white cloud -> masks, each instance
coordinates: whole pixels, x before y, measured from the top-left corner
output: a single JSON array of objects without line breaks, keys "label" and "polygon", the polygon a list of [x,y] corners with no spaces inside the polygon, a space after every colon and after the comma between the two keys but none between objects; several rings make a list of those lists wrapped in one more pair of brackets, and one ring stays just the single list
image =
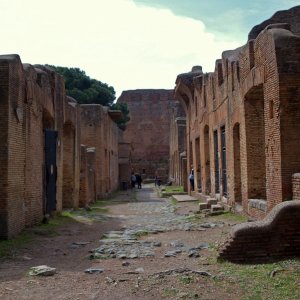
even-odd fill
[{"label": "white cloud", "polygon": [[206,31],[204,24],[199,21],[174,15],[168,10],[136,6],[131,0],[90,0],[86,1],[76,0],[54,0],[50,1],[30,0],[2,0],[0,4],[1,15],[0,24],[0,30],[2,43],[0,47],[0,54],[19,53],[23,62],[79,67],[92,77],[105,82],[115,87],[118,95],[125,89],[148,88],[173,88],[176,77],[178,73],[189,71],[193,65],[202,65],[205,71],[213,71],[215,60],[221,56],[222,51],[238,47],[241,43],[218,40],[214,35]]}]

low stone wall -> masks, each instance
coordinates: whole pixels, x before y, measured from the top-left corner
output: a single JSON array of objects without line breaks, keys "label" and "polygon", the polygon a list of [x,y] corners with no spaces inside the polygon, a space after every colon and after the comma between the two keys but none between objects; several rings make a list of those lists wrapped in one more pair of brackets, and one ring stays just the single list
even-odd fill
[{"label": "low stone wall", "polygon": [[268,261],[274,261],[285,258],[300,257],[300,201],[294,200],[292,201],[287,201],[279,204],[268,214],[264,220],[250,223],[245,223],[237,225],[233,228],[230,236],[226,243],[221,248],[219,252],[219,259],[224,259],[232,262],[243,263],[260,263]]}]

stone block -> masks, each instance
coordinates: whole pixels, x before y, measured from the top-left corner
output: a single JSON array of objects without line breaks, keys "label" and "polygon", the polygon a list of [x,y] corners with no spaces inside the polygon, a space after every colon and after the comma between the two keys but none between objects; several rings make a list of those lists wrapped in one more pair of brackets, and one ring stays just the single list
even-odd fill
[{"label": "stone block", "polygon": [[224,209],[222,205],[218,204],[214,204],[212,205],[211,206],[211,211],[213,212],[217,212],[225,210]]},{"label": "stone block", "polygon": [[205,209],[207,209],[207,203],[199,203],[199,211],[201,211]]},{"label": "stone block", "polygon": [[213,198],[209,198],[206,200],[207,202],[208,207],[212,207],[210,206],[215,205],[218,203],[217,199]]}]

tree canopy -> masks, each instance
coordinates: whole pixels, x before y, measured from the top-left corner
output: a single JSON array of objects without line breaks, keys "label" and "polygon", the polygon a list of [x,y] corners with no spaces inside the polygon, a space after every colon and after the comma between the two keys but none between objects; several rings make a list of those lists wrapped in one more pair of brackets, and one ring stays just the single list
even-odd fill
[{"label": "tree canopy", "polygon": [[116,121],[120,129],[125,130],[126,124],[129,120],[129,111],[126,103],[113,103],[116,97],[114,88],[105,83],[102,82],[95,79],[91,79],[84,71],[78,68],[70,68],[58,66],[49,65],[52,69],[64,77],[65,82],[65,86],[67,95],[74,98],[78,103],[83,104],[99,104],[110,107],[110,109],[117,110],[121,110],[123,114],[122,120]]},{"label": "tree canopy", "polygon": [[66,90],[67,95],[72,97],[76,99],[78,103],[83,104],[100,104],[106,106],[111,106],[115,98],[115,91],[113,87],[107,84],[97,80],[93,79],[86,75],[85,71],[78,68],[70,68],[50,65],[50,67],[60,74],[64,77]]}]

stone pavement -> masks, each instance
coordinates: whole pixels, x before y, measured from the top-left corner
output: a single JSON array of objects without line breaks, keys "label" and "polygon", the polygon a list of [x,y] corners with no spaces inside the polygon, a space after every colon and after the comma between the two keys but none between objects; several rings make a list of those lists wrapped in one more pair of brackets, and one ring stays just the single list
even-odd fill
[{"label": "stone pavement", "polygon": [[[140,190],[135,190],[136,201],[127,203],[126,211],[132,212],[132,214],[124,216],[126,225],[121,230],[108,232],[102,237],[99,248],[91,250],[91,259],[96,258],[113,258],[130,259],[155,256],[155,249],[161,246],[161,241],[157,240],[151,241],[145,241],[139,238],[144,235],[153,234],[164,232],[179,230],[184,231],[203,231],[208,228],[221,227],[225,226],[223,222],[211,223],[195,223],[191,222],[191,215],[182,215],[176,214],[176,206],[168,199],[159,198],[152,187],[146,185]],[[209,247],[205,244],[196,244],[191,247],[186,245],[180,241],[176,240],[170,243],[170,249],[165,253],[165,257],[176,256],[176,253],[185,253],[191,257],[197,257],[199,250]]]}]

